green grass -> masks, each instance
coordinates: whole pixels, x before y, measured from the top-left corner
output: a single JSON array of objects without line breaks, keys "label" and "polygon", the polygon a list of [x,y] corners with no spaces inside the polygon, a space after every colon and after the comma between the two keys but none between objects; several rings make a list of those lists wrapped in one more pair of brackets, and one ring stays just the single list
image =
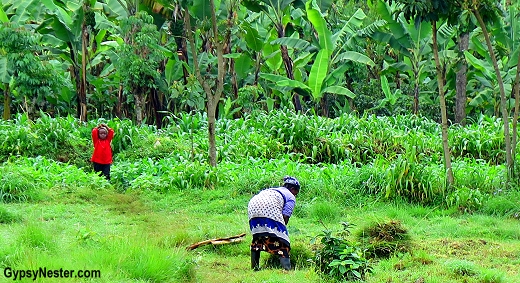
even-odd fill
[{"label": "green grass", "polygon": [[[219,120],[217,124],[219,160],[218,168],[206,165],[207,153],[206,130],[203,125],[195,129],[193,158],[189,136],[182,131],[183,125],[159,131],[150,127],[135,127],[128,121],[111,121],[117,133],[114,143],[115,161],[110,185],[88,167],[90,127],[97,122],[81,126],[72,118],[57,120],[0,122],[0,132],[6,137],[0,145],[0,218],[0,282],[13,281],[4,276],[5,269],[26,270],[38,268],[100,270],[101,278],[90,279],[70,278],[65,282],[201,282],[205,283],[236,282],[277,282],[332,283],[336,281],[318,273],[310,260],[319,247],[312,241],[325,230],[340,230],[342,221],[352,226],[349,240],[358,241],[356,235],[377,223],[399,222],[409,235],[407,247],[384,258],[371,259],[372,272],[365,282],[520,283],[520,191],[515,187],[505,190],[503,165],[495,165],[502,155],[489,156],[491,151],[497,153],[497,142],[486,143],[470,152],[457,141],[469,143],[498,135],[496,128],[450,128],[459,137],[452,145],[461,154],[453,160],[456,184],[449,189],[444,187],[438,124],[409,117],[384,118],[343,116],[335,120],[278,113],[271,113],[237,121]],[[249,244],[251,240],[247,216],[247,204],[251,196],[264,188],[277,185],[284,175],[296,175],[303,185],[288,228],[293,246],[292,259],[295,271],[286,272],[277,267],[277,259],[262,252],[261,263],[265,268],[257,273],[250,270]],[[219,246],[205,245],[189,252],[185,248],[198,241],[246,233],[245,240],[239,243]],[[55,279],[39,279],[35,282],[59,282]]]},{"label": "green grass", "polygon": [[[119,192],[109,187],[104,188],[86,187],[77,194],[66,194],[49,189],[44,200],[21,203],[5,203],[1,205],[2,215],[17,216],[15,221],[4,221],[0,226],[0,266],[19,270],[45,267],[49,269],[100,270],[102,278],[89,281],[72,278],[66,282],[311,282],[328,282],[333,280],[321,278],[308,261],[316,247],[310,241],[324,229],[339,229],[342,220],[353,224],[354,234],[372,223],[390,220],[400,221],[410,232],[412,252],[396,254],[390,258],[372,261],[374,272],[367,277],[366,282],[415,282],[422,277],[427,282],[520,282],[518,266],[520,262],[520,231],[517,220],[512,217],[453,213],[440,209],[400,203],[375,201],[367,198],[364,206],[344,206],[341,199],[327,201],[304,198],[298,199],[296,211],[306,209],[307,213],[295,214],[288,227],[294,247],[293,254],[296,270],[287,273],[276,267],[268,254],[262,254],[261,264],[268,267],[260,272],[251,272],[249,264],[249,233],[241,243],[219,246],[203,246],[189,252],[184,249],[191,244],[203,240],[248,232],[246,207],[251,193],[236,194],[233,189],[222,188],[217,190],[203,188],[162,193],[151,190]],[[49,279],[36,282],[55,282]]]}]

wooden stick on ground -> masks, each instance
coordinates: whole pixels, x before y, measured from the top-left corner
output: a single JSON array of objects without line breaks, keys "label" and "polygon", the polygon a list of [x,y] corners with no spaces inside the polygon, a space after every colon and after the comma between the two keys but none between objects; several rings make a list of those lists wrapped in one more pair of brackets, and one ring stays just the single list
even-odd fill
[{"label": "wooden stick on ground", "polygon": [[201,246],[209,244],[218,245],[233,243],[242,241],[247,233],[243,233],[238,235],[228,237],[212,239],[199,242],[193,244],[188,247],[187,246],[187,250],[192,250]]}]

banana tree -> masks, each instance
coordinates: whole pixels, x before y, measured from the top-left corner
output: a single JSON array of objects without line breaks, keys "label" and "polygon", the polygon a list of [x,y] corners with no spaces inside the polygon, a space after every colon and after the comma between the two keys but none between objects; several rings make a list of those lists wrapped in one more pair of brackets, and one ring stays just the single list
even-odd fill
[{"label": "banana tree", "polygon": [[447,117],[444,80],[445,79],[439,57],[438,34],[438,23],[440,20],[448,18],[453,11],[451,10],[452,2],[443,0],[421,1],[420,2],[408,0],[384,0],[389,3],[391,6],[393,2],[400,4],[399,14],[403,14],[404,18],[408,21],[412,21],[417,25],[422,22],[430,22],[432,29],[432,47],[436,70],[441,115],[442,140],[444,156],[444,163],[446,171],[447,182],[450,186],[454,184],[454,177],[451,164],[451,156],[448,139],[448,121]]},{"label": "banana tree", "polygon": [[[324,17],[315,1],[308,1],[306,5],[307,16],[317,34],[318,40],[318,47],[309,50],[316,50],[307,80],[305,82],[303,75],[301,80],[292,80],[276,75],[262,73],[261,77],[274,82],[279,86],[302,90],[310,94],[314,101],[318,102],[327,94],[345,95],[352,98],[356,96],[350,89],[337,84],[342,84],[347,66],[339,63],[350,61],[374,66],[373,61],[365,55],[354,51],[343,51],[344,41],[344,37],[348,30],[352,29],[357,30],[361,25],[363,20],[366,16],[361,9],[358,9],[348,22],[340,30],[333,34],[328,28]],[[291,39],[283,39],[292,44],[307,45],[301,40]]]},{"label": "banana tree", "polygon": [[[393,15],[397,7],[392,7],[383,1],[377,1],[375,7],[378,13],[387,23],[383,28],[375,32],[371,37],[377,41],[389,45],[397,56],[398,60],[385,65],[385,71],[396,71],[402,74],[407,74],[414,86],[413,93],[414,100],[413,109],[413,114],[419,114],[419,98],[421,91],[421,86],[432,70],[429,70],[431,55],[431,36],[432,28],[429,22],[410,23],[406,21],[403,15],[394,18]],[[403,56],[403,59],[398,59]]]},{"label": "banana tree", "polygon": [[141,125],[145,117],[144,113],[146,105],[146,101],[149,96],[158,89],[158,83],[160,79],[160,74],[158,70],[160,64],[165,58],[162,48],[159,44],[159,33],[155,24],[153,24],[153,17],[144,11],[142,11],[127,19],[123,20],[121,24],[124,42],[119,48],[120,54],[116,64],[123,83],[125,93],[128,94],[129,98],[134,100],[136,123]]},{"label": "banana tree", "polygon": [[[514,166],[514,159],[516,147],[516,125],[517,121],[513,120],[513,134],[511,135],[509,127],[509,111],[511,103],[511,99],[506,96],[506,89],[511,95],[508,97],[514,97],[515,112],[514,115],[515,119],[518,117],[518,109],[519,99],[517,95],[519,77],[518,70],[520,70],[519,47],[518,38],[520,35],[520,26],[516,17],[518,16],[518,4],[510,6],[508,11],[509,13],[507,18],[500,17],[500,8],[494,1],[475,1],[471,0],[466,3],[468,9],[475,17],[482,32],[486,48],[481,47],[480,50],[486,51],[480,54],[491,64],[494,74],[488,74],[488,78],[496,82],[500,96],[500,110],[504,124],[505,145],[508,181],[512,179]],[[470,52],[466,52],[466,58],[471,61],[472,65],[481,71],[486,64],[473,57]],[[502,53],[496,51],[492,42],[491,37],[507,49]],[[497,56],[502,56],[499,63]],[[478,42],[474,42],[476,46],[480,46]],[[491,32],[487,28],[491,27]]]},{"label": "banana tree", "polygon": [[[515,99],[514,113],[512,126],[513,130],[512,135],[512,149],[511,149],[513,156],[516,156],[517,136],[517,126],[520,108],[520,46],[519,42],[520,34],[520,22],[516,20],[520,15],[520,3],[517,3],[513,6],[510,1],[508,4],[508,15],[506,20],[509,24],[510,29],[508,33],[511,40],[508,42],[512,43],[511,48],[511,55],[510,62],[516,62],[516,73],[512,89],[512,95]],[[515,168],[517,165],[514,158],[513,160]]]},{"label": "banana tree", "polygon": [[46,12],[46,19],[37,27],[36,31],[45,35],[46,40],[52,48],[64,57],[71,65],[71,76],[76,87],[77,97],[77,114],[81,121],[87,121],[87,98],[86,91],[87,87],[86,74],[86,68],[87,28],[85,22],[85,14],[86,10],[92,3],[84,2],[80,0],[68,1],[66,4],[59,1],[47,0],[42,2],[42,7]]},{"label": "banana tree", "polygon": [[[243,0],[243,5],[251,11],[256,12],[261,12],[272,21],[278,38],[284,38],[286,35],[286,29],[291,20],[290,12],[293,7],[297,7],[299,8],[304,7],[304,0]],[[279,47],[283,61],[287,78],[294,80],[293,62],[286,44],[280,44]],[[298,92],[293,92],[293,103],[296,111],[300,111],[302,110],[300,98]]]},{"label": "banana tree", "polygon": [[106,15],[110,15],[112,19],[119,19],[127,17],[125,3],[115,0],[109,0],[102,2],[95,0],[74,0],[65,2],[56,0],[45,0],[40,3],[40,9],[44,11],[45,19],[37,26],[36,31],[44,35],[44,40],[49,49],[70,65],[70,75],[76,89],[77,99],[77,114],[81,121],[86,121],[88,112],[87,107],[87,92],[89,88],[89,84],[87,78],[90,74],[88,69],[90,64],[89,59],[92,58],[89,49],[96,35],[91,33],[97,23],[89,21],[98,13],[102,13]]}]

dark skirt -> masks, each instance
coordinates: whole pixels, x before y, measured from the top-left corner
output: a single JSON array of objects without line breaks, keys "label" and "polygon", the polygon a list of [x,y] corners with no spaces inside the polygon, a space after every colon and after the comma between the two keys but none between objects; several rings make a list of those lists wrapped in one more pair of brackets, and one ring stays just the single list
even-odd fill
[{"label": "dark skirt", "polygon": [[251,251],[264,251],[274,255],[278,255],[283,258],[290,258],[290,246],[287,242],[280,238],[271,236],[253,235],[253,239],[251,245]]}]

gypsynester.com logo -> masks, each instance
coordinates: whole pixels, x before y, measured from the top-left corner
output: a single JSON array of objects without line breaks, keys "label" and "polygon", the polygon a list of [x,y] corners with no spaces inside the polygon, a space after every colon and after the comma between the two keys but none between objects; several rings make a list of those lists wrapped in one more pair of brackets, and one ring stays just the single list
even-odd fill
[{"label": "gypsynester.com logo", "polygon": [[48,269],[45,267],[41,267],[37,269],[33,270],[29,269],[23,269],[17,270],[9,267],[4,267],[3,274],[6,278],[11,279],[14,281],[18,280],[27,279],[37,280],[39,278],[100,278],[101,274],[100,270],[70,270],[61,268],[59,269]]}]

